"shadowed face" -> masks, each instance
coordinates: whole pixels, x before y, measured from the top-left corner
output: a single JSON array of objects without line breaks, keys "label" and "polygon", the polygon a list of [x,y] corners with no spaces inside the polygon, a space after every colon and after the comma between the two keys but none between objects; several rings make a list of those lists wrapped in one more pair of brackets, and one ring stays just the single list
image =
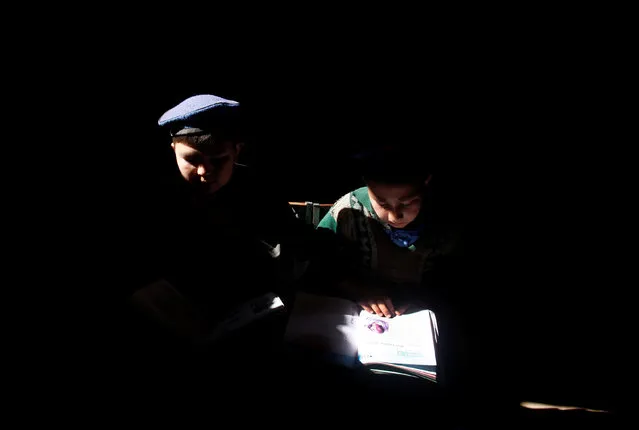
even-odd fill
[{"label": "shadowed face", "polygon": [[386,223],[395,228],[401,229],[405,227],[417,218],[422,206],[422,197],[424,188],[430,179],[430,178],[423,183],[403,184],[389,184],[373,181],[367,181],[369,195],[373,209],[382,222]]},{"label": "shadowed face", "polygon": [[178,142],[171,143],[171,145],[175,153],[177,164],[182,177],[189,182],[203,188],[207,193],[214,193],[227,184],[230,180],[232,176],[235,163],[239,154],[240,145],[232,142],[215,143],[209,145],[191,146],[186,143]]}]

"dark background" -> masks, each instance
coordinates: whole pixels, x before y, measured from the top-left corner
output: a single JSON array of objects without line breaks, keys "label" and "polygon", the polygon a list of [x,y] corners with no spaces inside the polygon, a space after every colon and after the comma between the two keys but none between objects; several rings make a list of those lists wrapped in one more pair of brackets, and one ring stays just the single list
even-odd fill
[{"label": "dark background", "polygon": [[[463,137],[473,125],[467,123],[462,127],[452,127],[460,119],[472,120],[467,113],[473,100],[468,91],[468,83],[457,82],[451,76],[440,88],[432,89],[417,81],[405,87],[396,87],[391,83],[379,83],[377,77],[340,75],[319,69],[311,63],[306,70],[271,75],[262,71],[233,70],[226,73],[171,75],[149,73],[126,85],[134,91],[123,96],[119,114],[125,118],[116,126],[122,133],[120,145],[124,145],[125,154],[137,168],[132,174],[145,175],[141,170],[153,171],[156,179],[162,180],[174,170],[168,135],[157,126],[157,120],[162,113],[186,98],[196,94],[209,93],[240,101],[246,114],[247,132],[247,147],[242,161],[266,173],[276,187],[284,187],[290,200],[332,202],[350,188],[361,185],[358,175],[352,169],[349,158],[358,148],[393,140],[417,149],[430,147],[424,136],[428,133],[437,142],[439,175],[452,185],[461,183],[463,155],[457,150],[463,146]],[[145,80],[156,81],[169,80],[159,88]]]},{"label": "dark background", "polygon": [[485,326],[479,344],[485,353],[487,378],[503,382],[508,397],[609,409],[617,408],[620,401],[621,357],[621,316],[617,302],[624,295],[618,269],[623,268],[622,253],[613,251],[614,232],[623,226],[615,208],[619,184],[608,172],[617,165],[616,155],[604,151],[600,127],[605,117],[593,117],[589,110],[594,97],[581,92],[581,78],[569,71],[547,75],[540,69],[465,69],[459,62],[454,69],[443,68],[428,78],[415,74],[388,75],[359,66],[356,72],[323,70],[320,63],[263,75],[257,70],[247,76],[231,72],[203,77],[178,79],[157,89],[143,86],[131,108],[131,135],[121,135],[130,182],[123,184],[123,194],[132,198],[133,216],[139,215],[145,224],[154,205],[142,204],[148,191],[161,196],[164,181],[175,171],[167,136],[155,126],[159,115],[185,98],[198,93],[210,93],[240,101],[245,106],[249,123],[247,162],[262,171],[275,192],[292,201],[330,202],[361,183],[349,168],[349,155],[360,146],[386,137],[433,148],[439,188],[451,216],[468,227],[466,286],[477,300],[477,324]]},{"label": "dark background", "polygon": [[[575,45],[552,44],[553,49],[540,51],[518,43],[491,50],[491,45],[464,40],[453,49],[428,50],[417,47],[409,51],[386,45],[385,55],[351,44],[340,50],[294,49],[280,57],[271,55],[275,45],[226,57],[212,48],[192,55],[187,46],[150,52],[144,49],[109,50],[98,46],[61,57],[55,46],[31,68],[24,88],[34,94],[14,105],[26,127],[41,126],[43,133],[18,153],[20,160],[38,158],[45,166],[36,176],[29,168],[16,178],[29,189],[16,202],[30,228],[44,224],[43,251],[53,274],[65,269],[80,279],[81,290],[75,297],[95,321],[103,315],[92,310],[97,303],[118,304],[132,283],[129,276],[145,258],[145,235],[153,231],[155,217],[166,186],[175,170],[167,136],[155,126],[162,113],[191,94],[210,93],[240,101],[248,111],[250,127],[248,161],[267,174],[275,190],[290,200],[331,202],[360,182],[348,169],[347,154],[364,142],[400,129],[399,139],[436,148],[438,177],[453,214],[467,226],[467,284],[483,313],[476,323],[485,329],[480,342],[485,351],[488,380],[509,382],[507,395],[515,399],[577,404],[601,409],[620,406],[628,341],[625,309],[633,283],[623,275],[631,265],[625,208],[629,199],[628,157],[614,144],[620,141],[608,97],[612,81],[588,52],[575,51]],[[63,181],[49,184],[51,195],[33,191],[42,189],[42,171],[61,175]],[[104,332],[90,331],[77,339],[99,339]],[[60,251],[62,244],[73,248],[71,256]],[[99,328],[109,330],[108,319]]]}]

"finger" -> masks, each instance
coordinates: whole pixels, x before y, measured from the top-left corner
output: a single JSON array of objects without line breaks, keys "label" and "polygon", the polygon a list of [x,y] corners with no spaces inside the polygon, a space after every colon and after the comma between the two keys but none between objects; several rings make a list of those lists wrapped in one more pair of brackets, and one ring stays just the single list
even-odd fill
[{"label": "finger", "polygon": [[392,315],[384,302],[379,302],[378,305],[380,310],[383,314],[386,317],[390,318]]},{"label": "finger", "polygon": [[360,302],[359,305],[366,311],[370,313],[375,313],[371,307],[367,304],[363,302]]},{"label": "finger", "polygon": [[371,303],[371,305],[370,305],[373,311],[379,316],[383,316],[383,312],[380,310],[379,306],[375,303]]},{"label": "finger", "polygon": [[388,310],[390,315],[388,316],[390,317],[394,316],[396,314],[396,310],[390,298],[385,298],[384,301],[386,306]]},{"label": "finger", "polygon": [[396,309],[396,315],[398,316],[403,314],[407,311],[410,306],[411,305],[406,304],[401,306]]}]

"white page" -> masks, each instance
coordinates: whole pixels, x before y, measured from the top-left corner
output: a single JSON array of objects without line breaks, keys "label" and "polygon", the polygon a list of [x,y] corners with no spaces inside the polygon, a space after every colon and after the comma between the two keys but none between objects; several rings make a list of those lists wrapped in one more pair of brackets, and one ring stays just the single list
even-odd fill
[{"label": "white page", "polygon": [[357,308],[353,302],[339,298],[320,296],[304,293],[297,293],[284,338],[286,342],[310,347],[334,354],[350,357],[354,360],[357,355],[357,340],[356,336]]},{"label": "white page", "polygon": [[362,363],[379,362],[413,365],[419,365],[436,366],[436,361],[430,314],[429,309],[417,312],[403,315],[392,318],[379,317],[362,310],[360,314],[357,329],[359,352],[359,358]]},{"label": "white page", "polygon": [[272,292],[270,292],[254,298],[238,306],[230,312],[230,315],[215,327],[210,336],[210,340],[213,340],[237,329],[245,326],[275,311],[284,307],[282,300]]}]

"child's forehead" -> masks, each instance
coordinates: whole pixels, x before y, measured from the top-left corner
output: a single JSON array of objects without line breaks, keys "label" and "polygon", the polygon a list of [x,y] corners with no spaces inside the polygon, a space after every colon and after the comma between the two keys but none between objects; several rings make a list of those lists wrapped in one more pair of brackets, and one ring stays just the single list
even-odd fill
[{"label": "child's forehead", "polygon": [[227,154],[231,148],[231,144],[227,142],[208,142],[203,144],[199,144],[180,143],[181,149],[185,152],[194,152],[201,153],[208,156],[219,156]]},{"label": "child's forehead", "polygon": [[389,184],[373,182],[369,182],[368,186],[373,193],[381,197],[390,198],[394,198],[402,200],[414,197],[420,194],[421,188],[418,184],[406,183],[408,184]]}]

